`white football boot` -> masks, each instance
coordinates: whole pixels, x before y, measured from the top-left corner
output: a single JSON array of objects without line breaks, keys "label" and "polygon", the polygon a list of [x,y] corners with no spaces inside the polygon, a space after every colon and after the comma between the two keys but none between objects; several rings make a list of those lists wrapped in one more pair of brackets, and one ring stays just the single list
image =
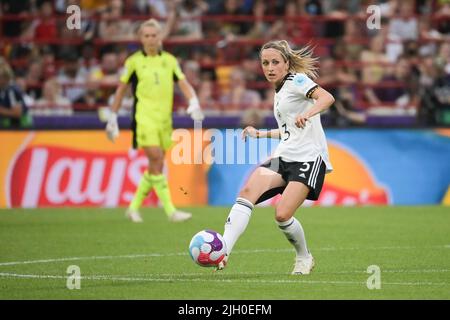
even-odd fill
[{"label": "white football boot", "polygon": [[126,214],[127,218],[131,220],[133,222],[138,223],[142,223],[143,221],[143,220],[139,212],[135,210],[129,209],[127,209]]},{"label": "white football boot", "polygon": [[183,222],[187,220],[191,219],[192,215],[193,214],[189,213],[177,210],[170,216],[169,217],[169,221],[172,222]]},{"label": "white football boot", "polygon": [[218,270],[222,270],[226,267],[228,258],[228,254],[227,253],[220,263],[216,266],[215,270],[218,271]]},{"label": "white football boot", "polygon": [[296,257],[293,272],[292,270],[292,275],[305,275],[310,274],[310,273],[314,267],[315,264],[313,256],[310,253],[309,256],[303,257]]}]

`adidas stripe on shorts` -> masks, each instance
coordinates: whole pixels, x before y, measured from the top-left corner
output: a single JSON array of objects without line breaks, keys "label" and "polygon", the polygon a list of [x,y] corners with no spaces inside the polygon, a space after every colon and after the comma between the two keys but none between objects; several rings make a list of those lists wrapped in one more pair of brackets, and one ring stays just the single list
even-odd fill
[{"label": "adidas stripe on shorts", "polygon": [[[322,188],[326,171],[326,166],[320,155],[315,161],[307,162],[288,162],[284,161],[280,158],[273,158],[261,165],[261,166],[274,171],[280,174],[284,180],[288,183],[291,181],[297,181],[302,183],[309,187],[310,191],[307,197],[308,200],[318,200]],[[285,186],[266,191],[257,202],[258,203],[268,199],[284,191]]]}]

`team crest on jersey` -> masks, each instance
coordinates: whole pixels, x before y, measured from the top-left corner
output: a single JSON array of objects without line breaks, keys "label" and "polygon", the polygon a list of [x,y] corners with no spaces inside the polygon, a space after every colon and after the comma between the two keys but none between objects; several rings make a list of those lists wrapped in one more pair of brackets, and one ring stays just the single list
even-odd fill
[{"label": "team crest on jersey", "polygon": [[294,80],[294,83],[299,86],[303,85],[304,81],[305,81],[305,77],[303,76],[296,76]]}]

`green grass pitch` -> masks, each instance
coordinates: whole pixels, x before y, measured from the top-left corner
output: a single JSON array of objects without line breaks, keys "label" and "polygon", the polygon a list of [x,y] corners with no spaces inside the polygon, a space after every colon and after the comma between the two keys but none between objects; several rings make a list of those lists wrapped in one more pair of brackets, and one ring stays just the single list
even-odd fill
[{"label": "green grass pitch", "polygon": [[[225,270],[218,272],[195,265],[188,254],[188,247],[191,237],[201,229],[212,229],[222,233],[229,208],[190,208],[194,219],[180,224],[169,224],[161,209],[143,209],[144,224],[133,224],[124,218],[124,209],[83,208],[26,210],[22,209],[0,210],[0,299],[199,299],[272,299],[276,300],[313,299],[450,299],[450,211],[448,207],[432,206],[428,207],[358,207],[302,208],[296,214],[304,227],[310,249],[316,260],[316,267],[310,276],[291,276],[295,252],[274,223],[273,208],[255,208],[249,226],[236,245]],[[67,268],[72,265],[79,266],[81,273],[80,289],[68,290],[67,285]],[[366,283],[372,274],[366,271],[373,264],[380,268],[381,288],[369,290]]]}]

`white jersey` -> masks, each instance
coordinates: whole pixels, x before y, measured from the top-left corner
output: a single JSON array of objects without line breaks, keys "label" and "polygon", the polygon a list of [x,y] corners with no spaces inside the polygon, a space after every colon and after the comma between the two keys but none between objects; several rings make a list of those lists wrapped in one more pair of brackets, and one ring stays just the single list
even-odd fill
[{"label": "white jersey", "polygon": [[280,142],[275,151],[273,157],[281,157],[283,161],[292,162],[306,162],[315,161],[319,155],[321,156],[326,165],[327,173],[333,169],[329,160],[328,148],[324,132],[321,124],[320,113],[312,117],[306,123],[305,128],[298,128],[295,124],[295,120],[298,115],[304,113],[312,107],[314,103],[314,99],[310,98],[311,94],[318,86],[315,82],[311,80],[308,76],[302,73],[288,74],[277,89],[274,98],[274,113],[280,132]]}]

